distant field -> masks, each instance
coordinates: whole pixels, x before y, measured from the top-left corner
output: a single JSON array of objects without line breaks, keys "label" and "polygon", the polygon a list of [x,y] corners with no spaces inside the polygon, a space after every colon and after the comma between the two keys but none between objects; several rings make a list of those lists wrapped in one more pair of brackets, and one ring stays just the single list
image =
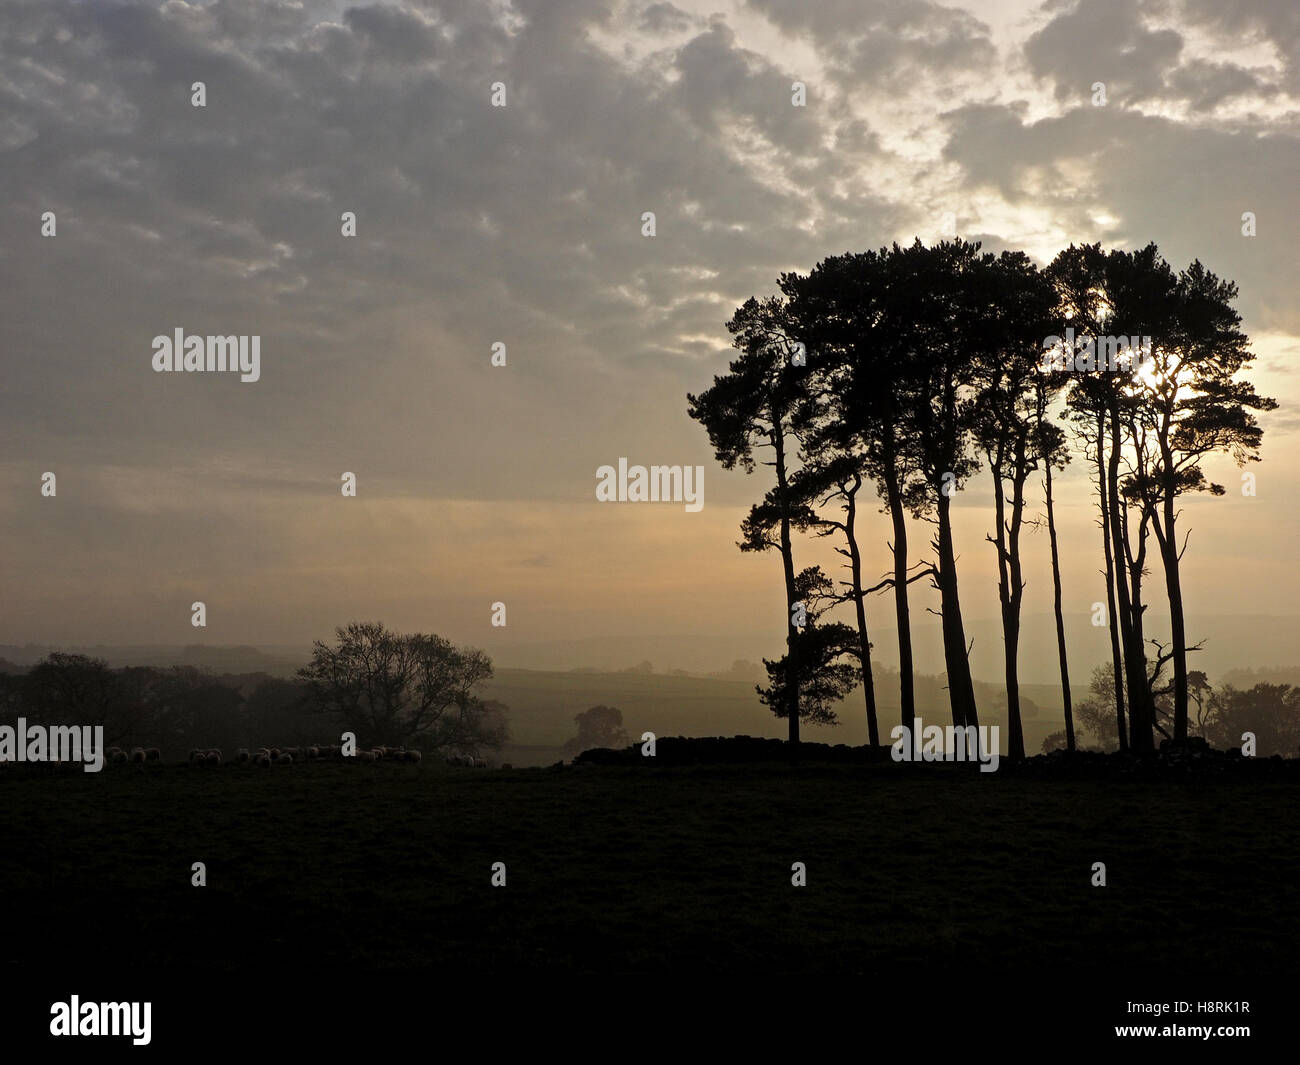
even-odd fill
[{"label": "distant field", "polygon": [[[500,760],[517,765],[547,765],[561,758],[563,742],[576,734],[574,715],[601,703],[622,710],[624,725],[634,740],[647,730],[659,735],[703,736],[737,734],[779,738],[786,736],[788,726],[758,701],[753,683],[658,674],[567,672],[501,669],[484,688],[484,696],[507,705],[512,745],[500,753]],[[1064,728],[1059,686],[1023,685],[1022,696],[1038,707],[1024,716],[1026,752],[1037,754],[1046,735]],[[840,725],[803,728],[807,740],[858,746],[869,740],[861,690],[856,691],[839,705]],[[952,723],[946,692],[932,678],[918,678],[917,712],[924,720],[939,724]],[[877,681],[877,702],[882,740],[889,743],[889,730],[900,722],[897,675],[885,673]],[[1002,726],[1001,748],[1006,751],[1005,712],[990,708],[1005,695],[988,684],[977,684],[982,723]]]},{"label": "distant field", "polygon": [[[5,973],[15,974],[41,959],[62,958],[66,969],[102,963],[189,967],[227,973],[249,967],[355,966],[383,970],[445,965],[463,973],[558,971],[585,973],[858,973],[886,980],[906,969],[935,990],[952,971],[970,969],[1000,980],[1050,967],[1075,973],[1167,974],[1257,977],[1294,972],[1300,940],[1296,862],[1300,838],[1295,784],[1201,779],[1194,784],[1030,780],[940,766],[643,768],[589,767],[554,770],[454,770],[427,764],[378,766],[306,765],[280,769],[155,767],[37,777],[7,772],[0,781],[0,892],[9,918],[0,948]],[[1090,867],[1105,861],[1110,886],[1090,887]],[[194,861],[206,862],[208,887],[189,886]],[[490,866],[507,863],[507,887],[490,887]],[[790,886],[794,861],[806,862],[808,887]]]}]

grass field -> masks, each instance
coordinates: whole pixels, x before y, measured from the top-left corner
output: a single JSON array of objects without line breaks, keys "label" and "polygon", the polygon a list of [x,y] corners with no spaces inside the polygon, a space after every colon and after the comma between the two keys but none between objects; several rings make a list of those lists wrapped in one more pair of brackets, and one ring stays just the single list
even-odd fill
[{"label": "grass field", "polygon": [[[906,767],[889,764],[865,766],[634,768],[592,766],[557,770],[450,770],[440,766],[305,765],[267,771],[229,766],[207,771],[168,766],[0,779],[0,892],[9,916],[1,943],[7,972],[48,956],[235,972],[248,966],[347,966],[383,970],[449,965],[478,972],[890,974],[974,970],[991,975],[1050,969],[1262,976],[1295,972],[1300,935],[1296,872],[1300,841],[1296,785],[1281,781],[1109,782],[1033,780],[939,765]],[[1109,887],[1090,887],[1091,865],[1106,862]],[[206,862],[207,887],[191,887],[191,863]],[[807,887],[791,886],[791,863],[806,862]],[[490,886],[491,864],[506,862],[507,886]]]}]

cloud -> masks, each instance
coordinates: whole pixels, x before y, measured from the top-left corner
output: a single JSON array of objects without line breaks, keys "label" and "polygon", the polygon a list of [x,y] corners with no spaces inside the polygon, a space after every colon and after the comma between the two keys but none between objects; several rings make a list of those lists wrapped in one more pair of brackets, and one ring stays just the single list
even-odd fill
[{"label": "cloud", "polygon": [[[0,407],[1,475],[19,493],[47,468],[72,473],[83,503],[15,521],[8,542],[101,543],[125,594],[151,556],[183,569],[185,550],[228,517],[237,546],[239,498],[257,497],[248,532],[268,573],[303,545],[328,550],[319,516],[344,470],[358,474],[360,512],[377,527],[391,520],[414,559],[437,534],[428,511],[397,511],[395,500],[562,509],[590,503],[594,468],[616,460],[707,466],[710,505],[743,507],[758,491],[754,480],[721,472],[684,402],[726,364],[726,322],[739,303],[830,254],[931,236],[945,210],[992,246],[1030,246],[1047,254],[1071,241],[1099,239],[1132,247],[1154,240],[1176,265],[1197,257],[1240,284],[1248,328],[1300,334],[1291,286],[1300,239],[1290,175],[1300,162],[1291,102],[1298,31],[1288,3],[1058,4],[1042,9],[1024,39],[999,34],[971,9],[909,0],[752,0],[737,4],[540,0],[362,4],[279,0],[85,2],[13,0],[0,11],[0,155],[7,209],[0,213],[0,312],[8,357]],[[152,373],[151,338],[180,326],[190,333],[261,335],[261,381]],[[628,519],[654,541],[696,536],[658,510]],[[546,578],[568,544],[536,543],[515,564]],[[483,527],[467,521],[441,549],[474,555]],[[1084,93],[1094,79],[1113,85],[1114,106],[1091,108]],[[1239,235],[1243,210],[1257,212],[1259,237]],[[808,82],[808,106],[791,106],[795,78]],[[43,211],[57,213],[58,237],[40,236]],[[495,341],[508,345],[507,367],[489,364]],[[357,236],[340,234],[342,212],[356,212]],[[164,555],[132,545],[170,536]],[[508,106],[492,107],[491,85],[505,84]],[[656,213],[657,236],[640,235],[645,211]],[[196,81],[206,85],[207,107],[190,106]]]}]

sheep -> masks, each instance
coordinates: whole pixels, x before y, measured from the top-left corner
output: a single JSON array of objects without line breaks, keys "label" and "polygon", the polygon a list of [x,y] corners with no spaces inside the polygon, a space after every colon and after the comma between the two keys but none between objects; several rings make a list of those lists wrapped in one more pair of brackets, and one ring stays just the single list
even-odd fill
[{"label": "sheep", "polygon": [[378,759],[374,751],[359,751],[356,756],[356,760],[361,763],[376,763]]},{"label": "sheep", "polygon": [[256,764],[260,767],[270,767],[272,763],[269,753],[265,754],[259,754],[256,759]]},{"label": "sheep", "polygon": [[145,750],[141,747],[134,747],[131,753],[130,759],[132,763],[143,763],[146,759]]},{"label": "sheep", "polygon": [[206,751],[206,760],[208,765],[218,765],[222,764],[223,756],[220,749],[212,748]]},{"label": "sheep", "polygon": [[129,758],[126,752],[119,748],[115,748],[110,751],[110,764],[124,764],[128,762]]},{"label": "sheep", "polygon": [[307,758],[310,760],[318,760],[321,756],[321,751],[319,747],[314,745],[307,748]]},{"label": "sheep", "polygon": [[501,768],[506,770],[513,769],[513,765],[510,763],[502,763]]},{"label": "sheep", "polygon": [[206,761],[206,753],[198,749],[192,749],[189,754],[189,762],[191,766],[202,766]]},{"label": "sheep", "polygon": [[278,759],[281,753],[281,749],[276,747],[272,747],[269,752],[270,757],[274,760]]},{"label": "sheep", "polygon": [[292,765],[294,762],[294,757],[287,751],[283,751],[276,760],[276,763],[282,765]]},{"label": "sheep", "polygon": [[246,748],[239,748],[236,753],[235,760],[236,764],[243,764],[248,763],[251,759],[250,751]]},{"label": "sheep", "polygon": [[159,748],[155,747],[145,749],[145,760],[151,762],[160,762],[161,758],[161,752]]},{"label": "sheep", "polygon": [[411,750],[406,752],[406,759],[408,762],[417,763],[421,762],[422,758],[422,752],[418,750]]}]

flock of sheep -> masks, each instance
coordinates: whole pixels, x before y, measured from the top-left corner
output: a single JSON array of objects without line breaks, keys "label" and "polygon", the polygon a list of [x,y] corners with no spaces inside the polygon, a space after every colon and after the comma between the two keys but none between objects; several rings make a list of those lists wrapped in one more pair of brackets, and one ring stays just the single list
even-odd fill
[{"label": "flock of sheep", "polygon": [[[366,764],[385,762],[420,763],[424,757],[421,751],[403,747],[379,746],[366,750],[358,750],[353,756],[345,756],[340,745],[314,745],[251,749],[239,747],[233,760],[227,763],[220,748],[192,749],[187,760],[191,767],[219,766],[226,764],[249,764],[262,767],[277,765],[292,765],[299,762],[328,760]],[[120,747],[110,747],[107,760],[111,764],[161,762],[160,748],[135,747],[129,753]],[[448,766],[485,768],[488,764],[483,758],[465,754],[449,754],[444,757]]]},{"label": "flock of sheep", "polygon": [[161,762],[161,752],[159,748],[153,747],[149,748],[135,747],[129,754],[121,748],[116,746],[108,748],[107,761],[111,764],[117,764],[155,762]]}]

